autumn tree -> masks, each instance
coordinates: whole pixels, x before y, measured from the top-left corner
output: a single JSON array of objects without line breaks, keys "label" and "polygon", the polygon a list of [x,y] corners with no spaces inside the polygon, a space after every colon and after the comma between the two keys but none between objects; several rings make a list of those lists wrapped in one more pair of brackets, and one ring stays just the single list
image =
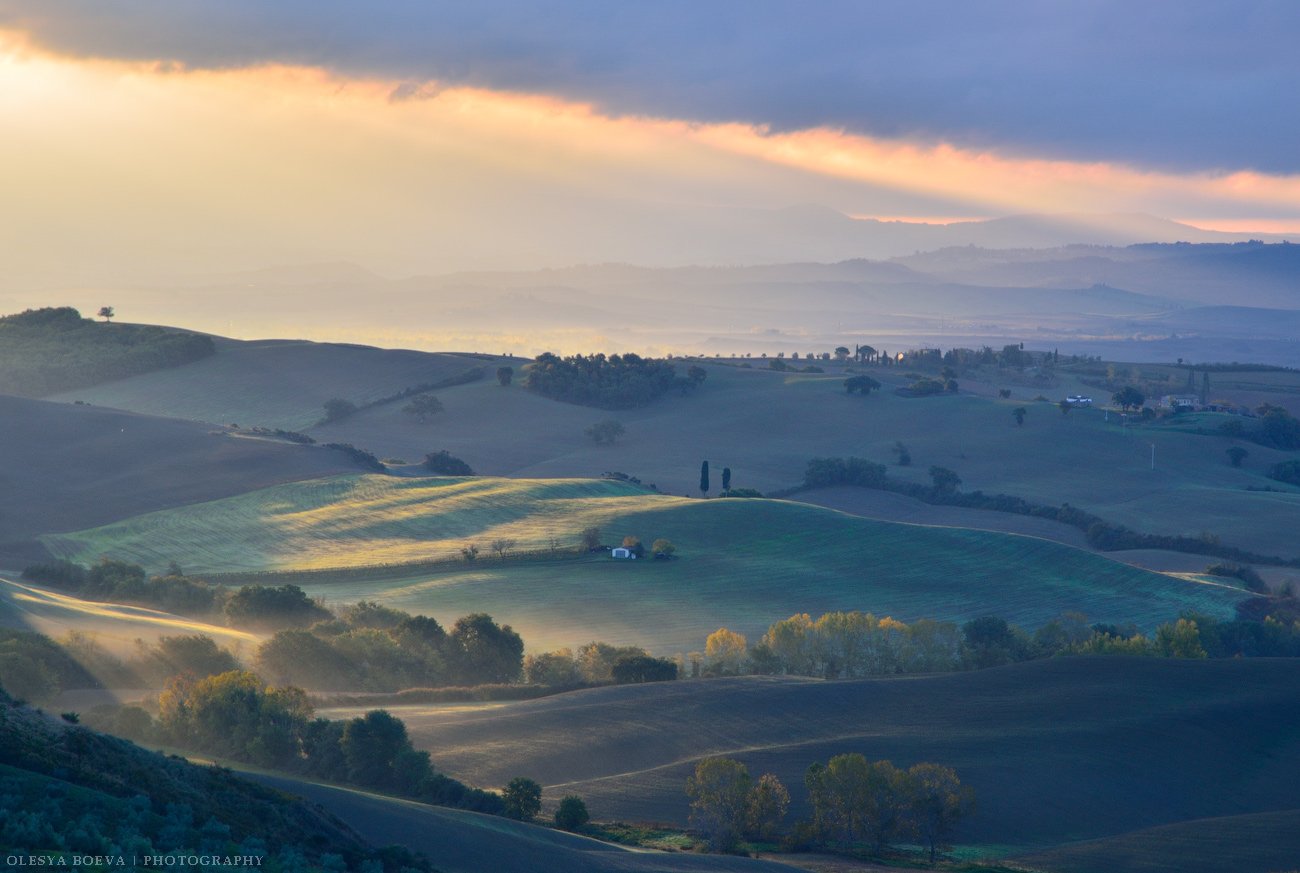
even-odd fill
[{"label": "autumn tree", "polygon": [[714,675],[740,675],[745,661],[747,644],[745,636],[722,627],[707,637],[705,654],[708,672]]},{"label": "autumn tree", "polygon": [[949,848],[957,822],[974,810],[974,795],[972,790],[962,785],[953,769],[933,763],[920,763],[907,770],[910,800],[908,813],[917,834],[929,851],[930,863],[934,863],[938,851]]},{"label": "autumn tree", "polygon": [[726,851],[735,848],[746,826],[749,809],[751,779],[746,767],[740,762],[726,758],[708,758],[701,761],[687,781],[686,792],[691,801],[690,824],[699,831],[713,851]]},{"label": "autumn tree", "polygon": [[774,774],[768,773],[760,777],[751,789],[748,797],[746,815],[746,835],[759,840],[773,840],[777,834],[781,823],[788,811],[790,800],[789,792]]}]

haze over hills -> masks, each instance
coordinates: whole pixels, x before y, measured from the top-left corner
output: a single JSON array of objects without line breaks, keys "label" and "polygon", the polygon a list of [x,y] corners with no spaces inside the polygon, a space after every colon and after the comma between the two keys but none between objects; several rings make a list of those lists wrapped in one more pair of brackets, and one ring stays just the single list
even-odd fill
[{"label": "haze over hills", "polygon": [[[1300,248],[1264,234],[1219,234],[1142,216],[1029,216],[945,225],[917,225],[856,220],[827,210],[793,210],[794,223],[818,241],[836,237],[820,227],[826,223],[862,234],[862,239],[813,250],[784,242],[786,231],[754,241],[754,252],[664,262],[634,253],[585,260],[622,262],[573,267],[584,259],[558,260],[544,270],[444,272],[388,279],[350,263],[313,263],[95,287],[15,289],[0,298],[15,308],[46,304],[52,293],[90,312],[110,298],[124,318],[182,325],[224,335],[346,340],[390,347],[536,354],[541,351],[776,352],[849,341],[900,346],[1000,344],[1011,341],[1049,342],[1067,351],[1146,361],[1177,357],[1298,363],[1293,326],[1277,319],[1277,311],[1300,309]],[[1247,331],[1254,342],[1234,344],[1209,325],[1165,325],[1165,314],[1226,302],[1249,310],[1237,318],[1237,338]],[[901,233],[907,241],[881,242]]]}]

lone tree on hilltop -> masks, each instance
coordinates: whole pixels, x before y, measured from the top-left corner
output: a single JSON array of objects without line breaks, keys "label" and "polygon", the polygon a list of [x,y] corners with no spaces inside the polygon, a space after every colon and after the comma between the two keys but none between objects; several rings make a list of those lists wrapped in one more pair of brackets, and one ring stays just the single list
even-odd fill
[{"label": "lone tree on hilltop", "polygon": [[625,428],[621,423],[615,420],[605,420],[589,426],[585,431],[586,435],[598,444],[614,444],[625,432]]},{"label": "lone tree on hilltop", "polygon": [[1225,450],[1233,467],[1240,467],[1242,462],[1249,454],[1247,450],[1239,446],[1233,446]]},{"label": "lone tree on hilltop", "polygon": [[710,489],[709,462],[706,460],[701,463],[699,486],[703,496],[707,497],[707,493]]},{"label": "lone tree on hilltop", "polygon": [[497,368],[496,373],[499,383],[503,388],[511,385],[514,369],[510,366],[502,366]]},{"label": "lone tree on hilltop", "polygon": [[98,311],[97,315],[105,320],[105,322],[109,322],[115,315],[114,308],[111,306],[103,306]]},{"label": "lone tree on hilltop", "polygon": [[425,422],[444,410],[443,404],[433,395],[427,394],[417,396],[401,410],[406,414],[421,422]]}]

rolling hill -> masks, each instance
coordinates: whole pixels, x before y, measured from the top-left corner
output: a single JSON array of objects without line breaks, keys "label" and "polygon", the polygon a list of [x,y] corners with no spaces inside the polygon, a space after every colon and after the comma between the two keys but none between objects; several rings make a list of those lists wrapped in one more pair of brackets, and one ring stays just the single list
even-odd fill
[{"label": "rolling hill", "polygon": [[[294,483],[219,501],[150,514],[89,531],[43,538],[52,553],[83,562],[105,554],[159,568],[176,559],[195,574],[237,570],[346,569],[343,573],[264,578],[263,582],[292,581],[333,601],[373,600],[445,620],[483,610],[518,629],[533,650],[597,640],[645,645],[660,651],[696,650],[710,631],[722,625],[753,636],[792,613],[860,609],[909,621],[920,618],[961,620],[992,613],[1034,628],[1066,610],[1080,610],[1097,620],[1152,627],[1190,608],[1227,617],[1244,594],[1236,589],[1141,571],[1074,548],[1032,537],[872,521],[794,502],[737,499],[705,501],[651,494],[627,483],[597,480],[513,480],[478,478],[401,478],[370,475]],[[570,549],[586,526],[598,526],[609,543],[633,534],[648,543],[663,536],[677,545],[678,557],[671,561],[616,562],[600,554],[576,558],[546,553],[552,539]],[[487,547],[497,539],[515,540],[517,550],[540,549],[535,560],[498,560]],[[458,558],[466,542],[478,542],[483,554],[472,564]],[[434,558],[451,562],[433,566],[399,566]]]},{"label": "rolling hill", "polygon": [[236,439],[223,432],[199,424],[83,405],[59,404],[0,395],[0,524],[0,559],[7,558],[10,566],[41,558],[43,553],[25,541],[40,533],[78,529],[162,508],[199,502],[284,482],[355,470],[357,466],[340,452],[264,440]]},{"label": "rolling hill", "polygon": [[[722,754],[744,761],[752,773],[775,772],[789,788],[798,814],[804,814],[803,772],[813,762],[851,751],[903,765],[932,760],[952,766],[977,793],[978,811],[959,827],[961,844],[1042,847],[1213,817],[1293,810],[1300,741],[1293,727],[1300,715],[1300,663],[1286,660],[1190,661],[1097,657],[1038,661],[970,673],[841,682],[754,677],[608,687],[524,702],[468,707],[394,707],[418,747],[429,749],[437,766],[456,777],[492,786],[524,773],[540,781],[552,802],[562,794],[579,793],[598,819],[686,821],[685,779],[699,759]],[[1227,826],[1206,833],[1200,852],[1228,870],[1239,835]],[[1300,831],[1271,829],[1278,845],[1300,857]],[[1060,864],[1063,870],[1124,870],[1126,866]]]},{"label": "rolling hill", "polygon": [[1277,873],[1295,869],[1300,859],[1300,850],[1295,843],[1295,835],[1300,832],[1300,809],[1203,819],[1143,829],[1115,837],[1069,845],[1019,858],[1018,862],[1045,873],[1094,873],[1098,871],[1128,871],[1132,873],[1222,873],[1226,868],[1235,873]]},{"label": "rolling hill", "polygon": [[382,349],[367,346],[285,340],[242,341],[217,338],[215,355],[185,366],[159,371],[52,396],[57,401],[83,400],[97,405],[224,425],[256,426],[301,431],[322,420],[324,402],[337,397],[361,406],[398,393],[410,387],[444,382],[496,362],[495,357]]},{"label": "rolling hill", "polygon": [[74,630],[89,634],[99,642],[123,652],[131,651],[136,640],[152,641],[160,636],[200,634],[211,637],[221,646],[237,650],[254,648],[261,638],[253,634],[152,609],[83,600],[73,596],[0,576],[0,627],[34,631],[55,638]]},{"label": "rolling hill", "polygon": [[442,873],[534,873],[538,871],[563,871],[567,873],[711,873],[793,873],[794,868],[782,864],[732,856],[679,854],[629,849],[548,828],[460,810],[445,809],[358,791],[275,776],[248,774],[251,778],[305,799],[343,819],[371,842],[381,845],[398,843],[428,855]]}]

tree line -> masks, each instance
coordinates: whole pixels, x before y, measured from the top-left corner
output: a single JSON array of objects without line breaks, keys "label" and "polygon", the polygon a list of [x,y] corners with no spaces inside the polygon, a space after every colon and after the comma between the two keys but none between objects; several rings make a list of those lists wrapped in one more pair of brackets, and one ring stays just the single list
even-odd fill
[{"label": "tree line", "polygon": [[1220,543],[1215,538],[1141,533],[1066,503],[1056,506],[1035,503],[1010,495],[960,491],[961,479],[955,471],[935,465],[929,469],[932,485],[891,479],[885,465],[857,457],[812,458],[807,464],[801,488],[816,488],[840,485],[852,485],[903,494],[931,504],[983,509],[1048,519],[1072,526],[1084,532],[1090,544],[1104,551],[1139,549],[1158,549],[1205,555],[1234,561],[1300,567],[1300,559],[1258,554]]},{"label": "tree line", "polygon": [[757,644],[750,648],[744,635],[721,627],[707,638],[702,675],[798,675],[833,679],[977,669],[1048,657],[1111,654],[1180,658],[1300,657],[1300,619],[1225,620],[1190,612],[1145,634],[1135,627],[1089,622],[1085,614],[1066,612],[1030,633],[996,616],[984,616],[960,624],[923,619],[910,623],[857,611],[826,613],[815,620],[808,614],[798,614],[772,624]]},{"label": "tree line", "polygon": [[[805,772],[804,783],[812,816],[796,824],[786,841],[787,848],[866,845],[874,856],[883,855],[904,839],[920,839],[933,864],[939,851],[949,848],[957,822],[974,810],[974,795],[951,768],[925,761],[904,770],[885,760],[870,762],[860,752],[833,756],[827,763],[815,762]],[[772,772],[754,781],[743,763],[723,756],[702,760],[687,781],[686,792],[691,801],[690,822],[713,851],[733,851],[743,839],[770,841],[779,838],[790,803],[790,792]]]}]

